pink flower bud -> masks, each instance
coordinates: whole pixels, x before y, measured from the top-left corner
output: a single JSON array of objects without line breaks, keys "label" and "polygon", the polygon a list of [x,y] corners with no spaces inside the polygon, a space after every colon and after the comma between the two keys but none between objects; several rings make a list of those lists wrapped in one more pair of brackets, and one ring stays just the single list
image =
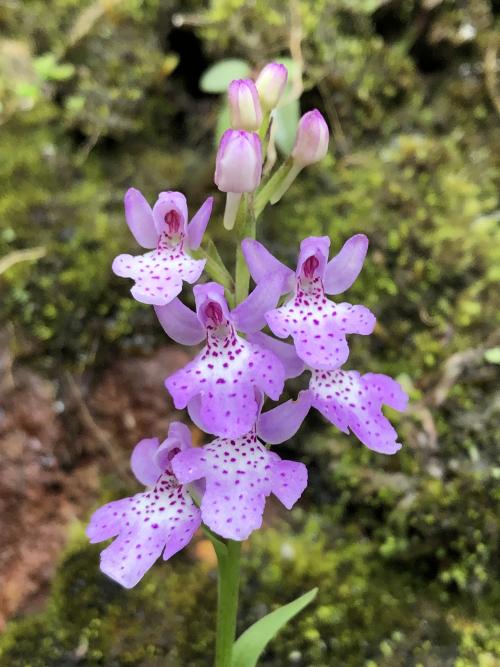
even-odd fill
[{"label": "pink flower bud", "polygon": [[228,96],[231,119],[231,126],[235,129],[240,130],[253,131],[258,130],[262,122],[263,116],[258,94],[254,82],[248,79],[246,80],[235,80],[231,82],[228,91]]},{"label": "pink flower bud", "polygon": [[261,104],[264,110],[269,111],[276,107],[281,98],[284,91],[288,75],[287,69],[284,65],[276,63],[269,63],[261,71],[256,81],[256,86],[259,96]]},{"label": "pink flower bud", "polygon": [[315,163],[323,159],[327,152],[329,140],[329,129],[323,117],[319,111],[315,109],[304,114],[299,122],[296,136],[295,145],[292,152],[292,156],[296,165],[302,167]]},{"label": "pink flower bud", "polygon": [[257,134],[239,130],[228,129],[222,136],[216,158],[215,181],[218,188],[223,192],[237,193],[252,192],[256,189],[260,182],[262,169],[262,152],[260,139]]}]

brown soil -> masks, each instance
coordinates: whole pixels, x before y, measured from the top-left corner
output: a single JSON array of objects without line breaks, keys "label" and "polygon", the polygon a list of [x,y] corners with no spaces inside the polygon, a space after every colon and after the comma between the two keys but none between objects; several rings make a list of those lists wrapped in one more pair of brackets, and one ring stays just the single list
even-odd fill
[{"label": "brown soil", "polygon": [[128,458],[135,443],[143,437],[166,435],[168,424],[174,416],[173,408],[163,384],[164,378],[187,361],[187,352],[173,347],[165,347],[149,358],[130,358],[116,361],[95,381],[67,375],[57,381],[50,381],[24,368],[11,369],[4,358],[0,359],[0,536],[0,630],[9,617],[38,609],[43,600],[60,554],[66,543],[71,522],[86,517],[98,496],[100,472],[113,470],[128,476]]}]

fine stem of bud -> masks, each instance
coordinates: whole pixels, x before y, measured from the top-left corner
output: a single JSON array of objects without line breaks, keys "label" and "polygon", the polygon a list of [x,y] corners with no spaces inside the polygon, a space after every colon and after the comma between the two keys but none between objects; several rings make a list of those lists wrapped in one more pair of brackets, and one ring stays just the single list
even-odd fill
[{"label": "fine stem of bud", "polygon": [[242,209],[242,219],[238,224],[238,236],[236,248],[235,288],[235,301],[238,306],[248,295],[250,275],[241,247],[241,240],[245,238],[255,238],[256,230],[254,204],[253,195],[246,195]]},{"label": "fine stem of bud", "polygon": [[282,181],[284,181],[293,165],[293,161],[292,158],[288,158],[274,173],[264,185],[258,191],[255,198],[255,205],[254,209],[256,218],[258,218],[275,193],[281,188]]},{"label": "fine stem of bud", "polygon": [[228,192],[226,198],[226,203],[223,222],[225,229],[232,230],[234,226],[238,212],[239,207],[242,193],[234,193]]},{"label": "fine stem of bud", "polygon": [[272,194],[269,199],[272,206],[279,201],[283,196],[292,184],[302,169],[303,167],[294,162],[285,177],[281,182],[276,189]]}]

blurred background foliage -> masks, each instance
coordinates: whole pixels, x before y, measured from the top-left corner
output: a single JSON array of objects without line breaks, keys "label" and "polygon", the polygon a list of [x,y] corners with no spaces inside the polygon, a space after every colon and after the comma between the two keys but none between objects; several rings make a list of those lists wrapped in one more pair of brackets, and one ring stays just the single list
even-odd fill
[{"label": "blurred background foliage", "polygon": [[[380,321],[373,337],[354,340],[350,366],[368,371],[392,373],[409,389],[413,401],[406,416],[395,416],[405,447],[396,458],[381,458],[311,417],[305,430],[283,449],[308,463],[311,483],[300,509],[252,538],[246,557],[241,619],[242,628],[271,608],[318,584],[319,600],[275,640],[262,663],[270,667],[446,665],[492,667],[500,662],[500,487],[499,438],[500,432],[500,206],[498,202],[500,129],[499,33],[500,7],[495,0],[253,0],[174,1],[168,0],[8,0],[0,5],[0,285],[3,323],[11,322],[15,357],[53,376],[62,366],[97,374],[113,353],[148,352],[164,340],[150,310],[129,298],[128,285],[109,272],[113,256],[134,246],[123,222],[122,197],[127,186],[140,187],[152,202],[158,191],[178,188],[189,194],[191,212],[213,189],[213,140],[223,101],[199,86],[204,71],[224,58],[237,58],[256,70],[270,59],[291,57],[305,75],[301,109],[317,106],[327,116],[335,138],[327,161],[303,174],[281,203],[264,214],[259,236],[292,265],[299,238],[309,234],[329,234],[335,248],[354,232],[367,232],[371,245],[366,268],[346,298],[369,305]],[[0,643],[2,665],[40,667],[71,665],[203,666],[210,664],[214,594],[214,571],[185,555],[159,567],[130,593],[103,579],[97,569],[97,551],[76,531],[60,566],[46,612],[13,622]],[[116,480],[110,479],[103,494],[117,495]]]}]

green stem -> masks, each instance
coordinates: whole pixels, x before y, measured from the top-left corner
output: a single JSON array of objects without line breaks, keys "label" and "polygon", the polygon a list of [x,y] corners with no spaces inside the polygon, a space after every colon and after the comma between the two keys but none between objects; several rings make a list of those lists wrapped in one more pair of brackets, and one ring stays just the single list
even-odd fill
[{"label": "green stem", "polygon": [[248,296],[250,275],[241,248],[241,240],[248,238],[255,238],[256,230],[256,225],[253,198],[249,195],[245,195],[244,205],[241,210],[242,219],[238,221],[237,229],[238,235],[236,250],[235,287],[235,300],[237,306]]},{"label": "green stem", "polygon": [[[232,651],[236,636],[241,545],[239,541],[228,540],[224,543],[209,531],[208,535],[211,540],[217,555],[218,563],[218,590],[215,667],[232,667]],[[236,243],[235,298],[236,306],[248,296],[249,288],[249,273],[241,249],[241,239],[248,237],[255,238],[256,227],[254,201],[252,196],[247,194],[244,198],[244,203],[239,209],[235,228],[233,232]]]},{"label": "green stem", "polygon": [[254,210],[255,218],[258,218],[263,210],[278,190],[282,187],[282,183],[288,178],[289,173],[293,168],[293,160],[290,156],[274,173],[269,179],[258,191],[255,197]]},{"label": "green stem", "polygon": [[232,650],[236,634],[236,628],[240,566],[241,542],[229,540],[226,543],[226,551],[216,549],[218,560],[218,596],[216,642],[215,667],[231,667],[232,659]]}]

